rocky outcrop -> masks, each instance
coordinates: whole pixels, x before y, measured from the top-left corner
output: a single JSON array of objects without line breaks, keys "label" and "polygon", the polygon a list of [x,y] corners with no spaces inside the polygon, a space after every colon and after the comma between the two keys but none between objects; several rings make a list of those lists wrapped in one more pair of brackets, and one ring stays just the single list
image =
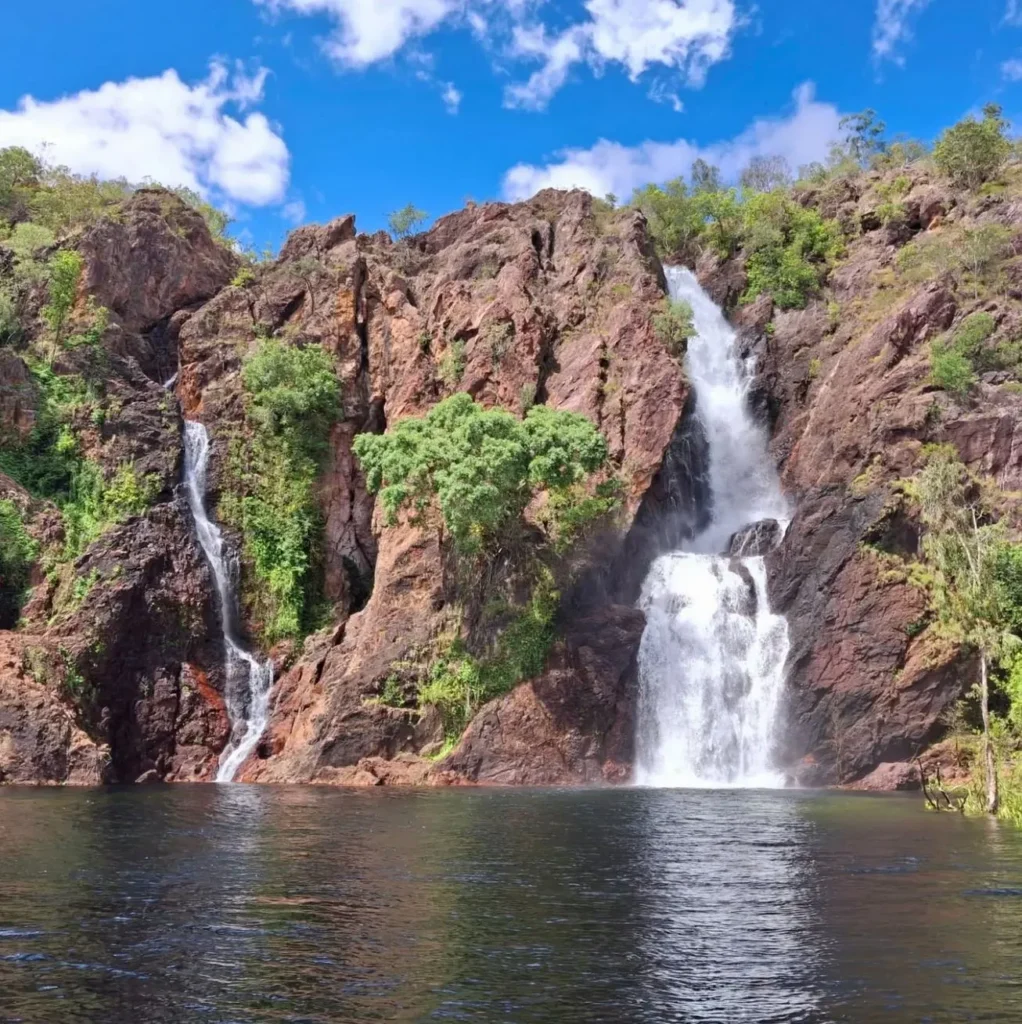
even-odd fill
[{"label": "rocky outcrop", "polygon": [[612,606],[589,618],[572,623],[543,675],[483,709],[471,723],[455,752],[436,766],[439,780],[509,785],[579,784],[624,781],[629,777],[633,758],[635,709],[637,697],[636,657],[646,617],[634,608]]},{"label": "rocky outcrop", "polygon": [[[375,236],[353,238],[342,222],[304,233],[281,254],[315,254],[341,288],[319,287],[290,312],[298,329],[329,344],[354,381],[346,386],[345,422],[336,429],[326,492],[338,496],[336,520],[328,520],[328,548],[341,552],[343,567],[334,562],[327,572],[348,579],[348,615],[278,682],[269,737],[242,776],[257,781],[337,781],[367,759],[427,749],[436,737],[416,729],[415,714],[382,706],[374,700],[397,665],[421,662],[450,614],[443,559],[435,535],[405,526],[367,533],[369,501],[349,451],[352,433],[424,411],[453,390],[465,390],[483,404],[520,408],[534,401],[583,413],[600,426],[608,440],[615,469],[625,482],[625,527],[655,479],[684,410],[687,390],[680,366],[653,333],[648,312],[663,294],[660,271],[639,216],[629,211],[599,217],[587,194],[544,192],[526,204],[477,206],[440,220],[430,232],[406,244]],[[476,719],[490,738],[481,743],[472,730],[442,770],[444,780],[538,779],[546,758],[546,781],[576,781],[621,772],[623,739],[607,739],[619,711],[622,668],[604,652],[596,659],[587,643],[571,646],[576,627],[568,624],[564,664],[588,664],[586,677],[563,667],[505,699],[523,713],[506,714],[500,701]],[[185,366],[195,352],[203,380],[201,412],[229,408],[232,367],[213,384],[204,321],[213,314],[204,308],[181,332]],[[353,589],[366,564],[372,568],[372,596],[360,610]],[[627,646],[615,656],[630,664],[641,634],[633,628],[612,634]],[[555,763],[540,753],[529,767],[521,763],[522,747],[562,749]],[[464,355],[461,380],[451,379],[445,369],[456,346]],[[216,323],[243,316],[233,295],[223,295],[210,307],[234,304]],[[563,708],[593,704],[579,725]],[[274,275],[263,294],[280,287]],[[491,733],[501,721],[499,744]],[[481,757],[492,738],[494,751]]]},{"label": "rocky outcrop", "polygon": [[742,558],[765,556],[777,547],[783,536],[783,528],[777,520],[768,519],[750,525],[735,533],[730,540],[727,553],[732,557]]},{"label": "rocky outcrop", "polygon": [[143,332],[182,309],[214,296],[230,281],[240,261],[227,247],[214,241],[201,214],[164,189],[141,189],[123,204],[116,216],[104,217],[73,242],[86,261],[81,287],[100,305],[105,306],[128,331]]},{"label": "rocky outcrop", "polygon": [[1007,336],[1014,327],[1011,298],[978,298],[946,276],[920,282],[899,272],[896,259],[900,248],[926,229],[938,238],[950,210],[956,219],[991,216],[963,203],[924,171],[911,170],[903,224],[892,232],[872,216],[880,175],[869,176],[835,208],[839,216],[858,218],[862,231],[831,276],[827,300],[811,303],[806,309],[773,313],[770,333],[752,306],[739,312],[746,342],[762,370],[752,394],[768,396],[762,411],[773,427],[772,449],[796,513],[779,550],[768,556],[772,606],[787,616],[791,635],[783,759],[794,777],[809,784],[848,783],[868,778],[868,789],[912,776],[890,765],[905,765],[943,733],[943,714],[972,682],[972,665],[932,635],[924,593],[907,580],[900,560],[918,554],[918,532],[892,484],[920,469],[925,444],[952,443],[971,469],[1007,488],[1017,487],[1019,468],[1016,432],[1022,409],[1017,393],[1000,379],[984,382],[965,400],[938,389],[930,382],[930,344],[978,308],[989,312]]}]

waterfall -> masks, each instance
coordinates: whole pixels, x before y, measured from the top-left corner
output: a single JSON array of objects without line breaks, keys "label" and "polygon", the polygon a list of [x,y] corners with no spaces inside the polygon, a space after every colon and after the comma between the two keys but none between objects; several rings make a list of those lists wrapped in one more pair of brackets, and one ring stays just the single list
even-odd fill
[{"label": "waterfall", "polygon": [[184,479],[188,502],[194,521],[200,545],[211,567],[219,602],[225,652],[226,703],[232,730],[230,742],[221,755],[216,782],[231,782],[240,767],[255,748],[267,725],[273,670],[271,661],[261,664],[243,645],[235,628],[237,608],[234,583],[236,568],[225,551],[222,533],[206,512],[205,505],[209,451],[208,433],[201,423],[185,420]]},{"label": "waterfall", "polygon": [[787,621],[769,611],[764,557],[728,557],[731,536],[746,526],[769,518],[785,524],[789,513],[767,446],[767,438],[748,410],[748,390],[754,368],[741,358],[735,332],[687,268],[665,267],[671,298],[691,304],[696,333],[687,346],[686,369],[696,396],[696,416],[706,440],[709,514],[705,528],[675,551],[656,559],[645,580],[639,603],[648,618],[639,653],[640,688],[635,781],[642,785],[692,787],[781,785],[783,779],[771,769],[771,754],[788,650]]}]

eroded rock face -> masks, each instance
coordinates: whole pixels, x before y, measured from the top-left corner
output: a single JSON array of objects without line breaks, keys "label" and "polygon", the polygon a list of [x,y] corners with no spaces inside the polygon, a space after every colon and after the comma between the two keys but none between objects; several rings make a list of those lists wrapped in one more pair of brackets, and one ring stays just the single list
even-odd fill
[{"label": "eroded rock face", "polygon": [[766,555],[778,546],[783,534],[781,524],[771,518],[752,524],[735,533],[731,538],[727,552],[731,557],[746,558]]},{"label": "eroded rock face", "polygon": [[[358,430],[379,429],[405,415],[420,414],[454,390],[465,390],[483,404],[519,409],[535,400],[585,414],[603,430],[625,487],[626,521],[630,520],[657,475],[685,405],[687,391],[680,365],[651,331],[649,310],[663,295],[663,283],[640,217],[627,211],[601,221],[585,193],[544,192],[526,204],[478,206],[441,219],[431,231],[408,244],[393,244],[386,237],[352,238],[343,223],[304,232],[283,253],[316,254],[342,278],[341,288],[316,290],[315,304],[304,299],[291,315],[301,330],[328,343],[355,381],[345,388],[344,421],[336,430],[325,491],[331,499],[327,526],[334,594],[342,594],[371,562],[374,590],[363,610],[348,602],[349,619],[312,649],[278,684],[269,737],[241,775],[259,781],[334,781],[355,778],[350,770],[369,759],[428,750],[435,739],[416,730],[415,714],[372,703],[397,665],[422,660],[450,613],[437,537],[407,526],[367,531],[372,504],[350,456],[350,438]],[[576,651],[573,671],[563,667],[505,700],[529,703],[530,713],[507,717],[499,704],[481,714],[478,729],[491,730],[495,716],[506,725],[488,756],[470,730],[458,759],[445,763],[444,781],[519,777],[571,781],[620,772],[622,740],[606,740],[619,705],[620,671],[613,659],[591,663],[582,676]],[[203,377],[202,414],[215,394],[219,409],[227,409],[232,368],[213,383],[213,354],[195,372]],[[208,310],[200,310],[182,332],[182,359],[211,350],[202,333]],[[464,372],[460,380],[443,379],[453,346],[463,346]],[[634,630],[614,633],[625,646],[618,656],[630,664],[642,632]],[[579,725],[561,706],[595,704]],[[526,768],[516,750],[532,746],[547,750]],[[237,301],[225,293],[209,307]]]},{"label": "eroded rock face", "polygon": [[543,675],[483,709],[471,723],[455,752],[436,766],[438,781],[518,785],[577,784],[626,781],[630,774],[634,748],[634,712],[637,696],[637,652],[645,625],[644,613],[630,607],[611,606],[590,618],[572,623]]},{"label": "eroded rock face", "polygon": [[[972,682],[973,667],[932,635],[924,595],[887,556],[915,557],[920,532],[901,507],[894,483],[919,471],[926,444],[953,443],[967,466],[1006,487],[1017,487],[1019,396],[996,378],[981,383],[964,401],[936,388],[930,380],[931,343],[979,308],[991,313],[1000,331],[1012,332],[1015,314],[1010,300],[978,301],[943,278],[916,284],[896,272],[897,250],[921,231],[941,232],[944,215],[1012,221],[1004,203],[992,211],[961,207],[958,198],[922,171],[912,170],[904,223],[892,232],[875,220],[876,191],[840,198],[837,215],[858,218],[864,234],[854,240],[830,279],[831,305],[814,301],[805,309],[774,313],[769,334],[751,306],[740,313],[746,343],[761,369],[752,394],[767,395],[762,414],[773,427],[772,449],[796,515],[779,549],[769,555],[771,606],[788,617],[791,643],[783,759],[793,777],[810,784],[850,783],[868,777],[867,787],[900,786],[912,773],[889,766],[906,764],[942,734],[941,715]],[[881,180],[867,175],[866,187]]]},{"label": "eroded rock face", "polygon": [[85,259],[82,288],[101,305],[107,307],[129,331],[142,332],[185,307],[212,297],[231,280],[239,261],[229,249],[213,240],[201,215],[172,194],[160,189],[141,189],[125,202],[116,217],[105,218],[85,231],[75,244]]}]

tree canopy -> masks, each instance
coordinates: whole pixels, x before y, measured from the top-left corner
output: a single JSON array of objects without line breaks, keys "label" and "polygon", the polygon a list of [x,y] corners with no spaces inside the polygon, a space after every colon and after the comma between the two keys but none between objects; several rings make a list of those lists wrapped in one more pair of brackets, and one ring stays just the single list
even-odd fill
[{"label": "tree canopy", "polygon": [[355,439],[354,450],[366,474],[369,489],[378,493],[390,523],[409,505],[417,515],[425,511],[434,501],[457,548],[464,553],[478,552],[497,540],[508,526],[519,521],[531,497],[541,489],[567,489],[601,468],[607,460],[607,443],[595,426],[583,416],[535,405],[521,421],[503,409],[484,409],[463,392],[444,400],[423,417],[404,418],[384,435],[363,434]]}]

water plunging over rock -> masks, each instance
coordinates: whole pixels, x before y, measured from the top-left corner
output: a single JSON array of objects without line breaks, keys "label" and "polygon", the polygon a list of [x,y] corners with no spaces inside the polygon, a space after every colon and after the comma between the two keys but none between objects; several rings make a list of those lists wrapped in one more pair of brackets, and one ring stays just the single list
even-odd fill
[{"label": "water plunging over rock", "polygon": [[231,740],[221,755],[217,782],[232,782],[238,770],[255,748],[267,725],[270,693],[273,679],[273,663],[260,663],[243,645],[235,629],[237,606],[234,587],[235,569],[225,551],[221,530],[209,517],[205,509],[206,475],[209,453],[208,432],[200,422],[185,421],[184,482],[200,545],[211,567],[219,600],[225,652],[226,702],[232,728]]},{"label": "water plunging over rock", "polygon": [[671,786],[781,785],[781,777],[772,770],[771,757],[788,647],[787,622],[769,611],[764,555],[783,534],[788,511],[763,433],[748,410],[747,395],[752,374],[738,354],[735,331],[685,268],[666,268],[671,297],[691,304],[697,334],[689,343],[685,365],[696,394],[696,415],[706,440],[709,507],[705,527],[679,550],[657,559],[647,576],[639,602],[648,619],[639,654],[640,688],[635,777],[640,784]]}]

